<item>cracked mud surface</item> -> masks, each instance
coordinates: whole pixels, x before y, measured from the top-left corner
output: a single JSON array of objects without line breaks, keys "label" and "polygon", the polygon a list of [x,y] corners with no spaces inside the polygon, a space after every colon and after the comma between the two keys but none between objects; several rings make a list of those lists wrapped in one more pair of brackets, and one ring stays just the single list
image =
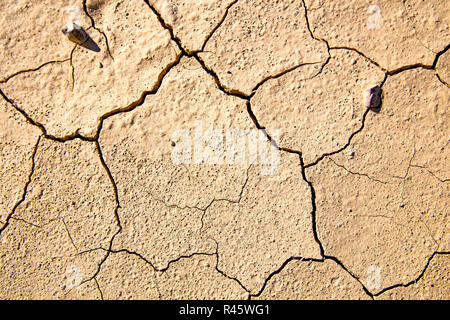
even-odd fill
[{"label": "cracked mud surface", "polygon": [[[378,1],[373,9],[370,1],[262,1],[91,0],[38,2],[4,0],[1,4],[0,71],[0,191],[0,299],[449,299],[449,161],[450,5],[445,1]],[[95,52],[70,42],[60,30],[70,19],[83,27],[101,51]],[[380,84],[383,97],[380,109],[367,109],[364,103],[366,88]],[[242,159],[238,149],[221,153],[239,138],[248,142]],[[261,161],[264,151],[277,151],[276,168]],[[216,135],[196,146],[196,136],[216,130]],[[225,135],[227,129],[244,135]]]}]

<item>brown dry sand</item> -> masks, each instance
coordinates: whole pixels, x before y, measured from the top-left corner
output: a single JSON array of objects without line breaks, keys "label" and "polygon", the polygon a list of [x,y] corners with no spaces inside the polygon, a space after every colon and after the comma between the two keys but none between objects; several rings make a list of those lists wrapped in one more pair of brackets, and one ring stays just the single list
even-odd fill
[{"label": "brown dry sand", "polygon": [[[317,0],[268,1],[168,0],[130,1],[82,0],[37,2],[4,0],[0,4],[0,205],[0,299],[450,299],[449,281],[450,227],[449,209],[450,3],[444,0],[371,1]],[[71,42],[60,29],[73,23],[81,27],[100,50]],[[368,87],[381,86],[383,104],[377,109],[367,109],[365,102]]]}]

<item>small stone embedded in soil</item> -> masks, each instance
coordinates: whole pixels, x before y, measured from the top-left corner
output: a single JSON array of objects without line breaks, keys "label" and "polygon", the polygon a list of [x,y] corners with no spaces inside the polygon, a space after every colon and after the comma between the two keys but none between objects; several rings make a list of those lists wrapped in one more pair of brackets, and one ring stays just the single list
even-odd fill
[{"label": "small stone embedded in soil", "polygon": [[61,30],[66,37],[71,41],[85,48],[96,52],[100,52],[100,49],[93,39],[89,36],[85,29],[77,24],[72,22],[66,26],[61,29]]},{"label": "small stone embedded in soil", "polygon": [[367,90],[366,95],[366,102],[365,104],[367,108],[378,108],[381,104],[381,90],[380,86],[376,85]]},{"label": "small stone embedded in soil", "polygon": [[69,25],[62,28],[61,30],[66,37],[71,41],[75,43],[80,45],[88,41],[89,37],[84,29],[80,26],[75,23],[73,23]]}]

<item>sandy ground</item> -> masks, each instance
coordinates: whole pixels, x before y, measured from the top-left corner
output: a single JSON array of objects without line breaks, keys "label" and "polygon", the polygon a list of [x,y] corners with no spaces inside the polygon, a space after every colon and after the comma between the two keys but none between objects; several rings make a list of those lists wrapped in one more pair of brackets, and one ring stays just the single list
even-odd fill
[{"label": "sandy ground", "polygon": [[[449,272],[449,209],[450,1],[441,0],[370,1],[362,0],[158,0],[154,1],[68,0],[0,1],[0,26],[0,299],[450,299]],[[82,28],[90,42],[72,43],[60,30],[74,23]],[[366,90],[376,84],[382,88],[382,105],[376,109],[365,106]]]}]

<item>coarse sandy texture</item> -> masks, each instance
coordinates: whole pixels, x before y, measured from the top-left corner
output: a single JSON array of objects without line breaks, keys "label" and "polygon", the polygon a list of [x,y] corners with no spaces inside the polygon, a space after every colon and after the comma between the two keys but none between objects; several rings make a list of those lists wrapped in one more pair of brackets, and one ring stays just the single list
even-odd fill
[{"label": "coarse sandy texture", "polygon": [[[449,250],[448,227],[448,182],[444,181],[449,175],[448,169],[449,153],[447,148],[448,136],[446,131],[448,124],[448,89],[434,75],[432,71],[409,70],[388,79],[383,88],[385,96],[381,113],[369,113],[365,123],[365,130],[353,139],[346,152],[339,153],[306,170],[307,174],[316,190],[318,235],[324,246],[325,252],[337,257],[361,279],[367,278],[367,269],[373,265],[381,269],[381,282],[377,289],[407,282],[419,276],[429,256],[436,250]],[[349,156],[348,152],[354,152],[354,157]],[[422,87],[427,82],[427,88]]]},{"label": "coarse sandy texture", "polygon": [[436,66],[436,71],[437,75],[441,81],[449,87],[450,87],[450,52],[448,51],[442,55],[439,59]]},{"label": "coarse sandy texture", "polygon": [[[101,116],[136,103],[140,100],[143,92],[153,90],[168,66],[174,62],[178,53],[176,45],[171,42],[169,32],[164,30],[146,4],[141,2],[123,1],[118,5],[112,2],[99,2],[96,6],[92,5],[87,7],[89,14],[96,19],[95,29],[89,24],[82,25],[101,50],[99,53],[78,46],[72,51],[73,45],[67,49],[67,41],[60,30],[52,34],[66,49],[66,56],[72,58],[63,62],[49,63],[34,72],[24,72],[10,79],[1,86],[2,90],[35,120],[45,126],[48,134],[59,137],[73,136],[78,133],[88,137],[95,137]],[[59,15],[61,19],[67,15],[61,9]],[[53,26],[54,22],[49,19],[48,24]],[[87,17],[83,10],[80,15]],[[136,47],[142,48],[136,51]]]},{"label": "coarse sandy texture", "polygon": [[27,125],[26,121],[13,107],[2,101],[0,104],[0,162],[1,164],[0,169],[0,229],[7,222],[8,217],[12,215],[12,212],[24,195],[24,188],[28,181],[32,170],[32,159],[35,148],[38,141],[40,132],[38,128]]},{"label": "coarse sandy texture", "polygon": [[266,287],[260,296],[255,298],[265,300],[269,299],[292,300],[314,300],[323,299],[332,300],[369,299],[361,289],[361,285],[356,281],[333,260],[317,261],[294,260],[289,262],[287,266],[278,274],[275,274],[268,282]]},{"label": "coarse sandy texture", "polygon": [[327,49],[325,43],[312,38],[304,18],[305,14],[305,9],[301,1],[278,1],[244,0],[238,2],[230,9],[229,13],[221,26],[213,35],[205,47],[205,52],[200,54],[201,58],[205,61],[206,66],[215,72],[225,88],[232,92],[239,92],[249,95],[256,86],[265,79],[278,74],[302,64],[309,63],[325,62],[327,55]]},{"label": "coarse sandy texture", "polygon": [[114,212],[116,207],[114,190],[110,183],[108,175],[98,156],[98,152],[94,143],[77,140],[67,142],[61,145],[57,142],[46,139],[42,139],[36,152],[34,169],[25,199],[16,209],[14,217],[23,219],[30,223],[40,226],[46,225],[55,220],[61,220],[70,232],[74,245],[80,252],[94,248],[108,246],[111,238],[118,228]]},{"label": "coarse sandy texture", "polygon": [[174,36],[180,40],[185,50],[190,53],[203,50],[203,45],[213,32],[225,15],[227,10],[232,4],[236,3],[236,0],[204,0],[188,1],[166,0],[149,1],[168,25],[173,28]]},{"label": "coarse sandy texture", "polygon": [[100,299],[101,295],[96,284],[95,280],[87,281],[96,271],[100,262],[104,256],[104,252],[93,251],[79,256],[62,219],[56,218],[44,225],[32,224],[21,218],[17,218],[1,233],[0,248],[2,253],[0,257],[0,263],[2,267],[2,283],[6,283],[0,287],[0,299]]},{"label": "coarse sandy texture", "polygon": [[216,268],[217,260],[216,256],[210,255],[197,255],[187,258],[182,258],[172,264],[169,269],[163,273],[158,274],[158,285],[162,299],[246,299],[248,295],[246,291],[234,280],[218,272]]},{"label": "coarse sandy texture", "polygon": [[310,11],[308,16],[311,29],[315,36],[328,41],[330,47],[345,47],[357,50],[378,63],[382,67],[387,70],[392,71],[403,67],[417,64],[432,65],[437,52],[443,50],[450,41],[449,25],[450,21],[450,6],[448,1],[434,0],[430,1],[412,0],[405,1],[397,0],[380,0],[375,2],[367,0],[331,0],[325,1],[305,0],[307,7],[316,8]]},{"label": "coarse sandy texture", "polygon": [[[61,32],[61,28],[68,23],[69,18],[73,18],[75,22],[86,27],[89,26],[87,17],[81,14],[82,1],[70,0],[40,0],[38,4],[32,3],[26,0],[2,0],[0,4],[0,10],[2,14],[0,18],[0,53],[0,80],[3,80],[20,71],[34,69],[51,61],[68,61],[70,58],[70,52],[74,46],[74,44],[65,40]],[[71,5],[79,9],[68,11]]]},{"label": "coarse sandy texture", "polygon": [[[367,60],[354,52],[346,50],[332,50],[330,62],[322,68],[321,64],[313,66],[303,66],[291,72],[280,78],[269,80],[262,85],[252,99],[252,109],[261,126],[267,128],[269,134],[276,140],[280,147],[296,150],[301,150],[305,163],[313,162],[324,154],[338,150],[346,144],[351,134],[360,128],[366,108],[363,103],[365,90],[382,82],[384,73]],[[278,130],[282,132],[278,139],[272,134],[272,130]]]},{"label": "coarse sandy texture", "polygon": [[250,292],[254,294],[260,291],[268,275],[278,268],[287,259],[293,256],[320,258],[320,250],[318,245],[315,241],[312,228],[310,192],[309,185],[302,179],[297,154],[282,154],[278,171],[276,175],[261,176],[255,166],[249,169],[247,181],[241,197],[236,201],[216,201],[207,210],[204,219],[204,233],[217,241],[219,256],[219,268],[229,275],[238,279]]},{"label": "coarse sandy texture", "polygon": [[142,260],[139,256],[123,252],[111,254],[102,266],[102,271],[98,277],[98,283],[105,300],[122,299],[126,300],[133,299],[158,299],[160,296],[156,279],[155,271],[151,265]]},{"label": "coarse sandy texture", "polygon": [[[449,193],[449,156],[450,56],[449,1],[440,0],[426,1],[260,0],[148,0],[126,0],[20,1],[2,0],[0,6],[0,120],[0,299],[450,299],[448,264],[450,246]],[[95,51],[69,41],[60,29],[72,22],[81,26],[101,50]],[[375,85],[382,87],[382,105],[377,109],[365,108],[366,90]]]},{"label": "coarse sandy texture", "polygon": [[[172,150],[186,144],[191,148],[189,139],[175,133],[185,129],[192,141],[197,130],[202,134],[203,130],[235,127],[236,128],[252,128],[251,120],[246,116],[245,104],[237,98],[228,96],[217,89],[214,82],[194,59],[184,58],[164,80],[156,95],[149,96],[143,105],[133,111],[106,120],[99,140],[105,159],[116,181],[121,204],[120,215],[122,219],[123,232],[118,237],[118,246],[138,251],[160,268],[165,268],[169,261],[180,256],[203,250],[210,252],[214,251],[214,243],[200,232],[205,208],[215,199],[234,199],[238,198],[246,178],[248,165],[184,164],[175,164],[172,159]],[[193,148],[192,159],[202,154]]]},{"label": "coarse sandy texture", "polygon": [[[107,175],[99,159],[94,143],[78,141],[67,142],[63,145],[46,139],[40,139],[34,159],[34,168],[25,198],[16,209],[9,224],[1,233],[1,264],[10,286],[2,286],[1,297],[6,298],[19,298],[36,299],[53,297],[64,298],[70,291],[65,284],[77,269],[67,269],[75,265],[83,280],[88,280],[90,276],[96,272],[99,263],[104,256],[104,251],[78,254],[100,246],[107,247],[117,227],[114,212],[115,205],[114,194]],[[86,298],[93,294],[97,298],[98,291],[84,290],[92,287],[88,286],[72,298]]]},{"label": "coarse sandy texture", "polygon": [[407,286],[399,286],[387,291],[379,296],[379,299],[400,300],[414,299],[417,300],[437,300],[450,296],[450,289],[448,285],[449,271],[449,263],[450,263],[448,255],[436,255],[430,262],[428,267],[423,276],[420,280],[414,283],[408,283]]}]

